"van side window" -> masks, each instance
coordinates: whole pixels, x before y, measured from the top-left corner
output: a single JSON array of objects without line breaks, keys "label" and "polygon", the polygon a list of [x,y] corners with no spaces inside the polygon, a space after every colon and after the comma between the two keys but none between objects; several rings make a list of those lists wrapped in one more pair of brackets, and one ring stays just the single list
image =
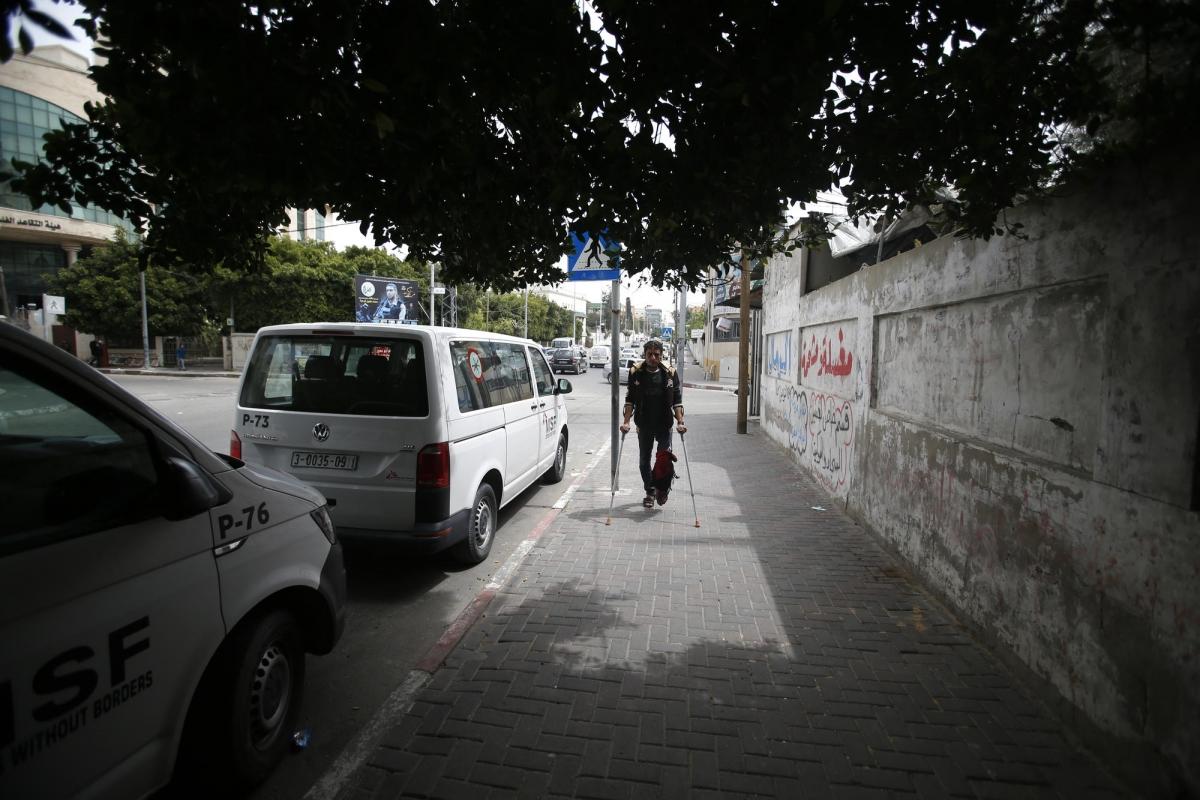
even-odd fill
[{"label": "van side window", "polygon": [[0,507],[4,524],[0,525],[0,556],[144,519],[158,513],[157,474],[152,449],[146,435],[109,409],[91,401],[73,402],[69,385],[59,389],[35,368],[26,371],[18,366],[0,365]]},{"label": "van side window", "polygon": [[530,349],[529,356],[533,365],[533,371],[538,391],[541,396],[553,395],[557,384],[552,372],[546,362],[545,357],[541,351]]},{"label": "van side window", "polygon": [[459,409],[464,412],[477,410],[533,398],[532,379],[522,346],[516,344],[466,340],[450,342],[450,355],[455,381]]}]

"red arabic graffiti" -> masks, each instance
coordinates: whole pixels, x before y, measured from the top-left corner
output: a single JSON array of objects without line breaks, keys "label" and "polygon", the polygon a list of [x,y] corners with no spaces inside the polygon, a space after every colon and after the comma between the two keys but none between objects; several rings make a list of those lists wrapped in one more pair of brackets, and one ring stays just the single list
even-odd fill
[{"label": "red arabic graffiti", "polygon": [[831,339],[827,336],[823,336],[819,344],[814,334],[808,343],[803,344],[801,361],[802,377],[808,378],[810,369],[814,366],[819,366],[816,376],[829,375],[837,377],[844,377],[851,374],[853,365],[853,354],[845,349],[843,332],[841,328],[837,329],[838,351],[836,361],[833,356]]}]

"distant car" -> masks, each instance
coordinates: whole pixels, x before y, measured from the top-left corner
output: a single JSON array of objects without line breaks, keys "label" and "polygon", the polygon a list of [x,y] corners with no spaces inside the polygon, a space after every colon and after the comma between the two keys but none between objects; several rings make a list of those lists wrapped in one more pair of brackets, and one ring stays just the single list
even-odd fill
[{"label": "distant car", "polygon": [[597,345],[590,350],[589,355],[589,365],[595,367],[601,367],[606,364],[611,360],[611,347],[601,345]]},{"label": "distant car", "polygon": [[542,349],[547,360],[552,359],[554,352],[559,348],[552,347],[546,347]]},{"label": "distant car", "polygon": [[579,349],[567,347],[555,350],[550,358],[550,366],[554,372],[565,372],[569,371],[575,374],[586,372],[588,368],[588,359]]},{"label": "distant car", "polygon": [[630,359],[636,359],[641,357],[641,352],[633,348],[626,347],[621,349],[619,357],[623,360]]},{"label": "distant car", "polygon": [[[638,362],[636,359],[630,358],[619,361],[620,365],[618,378],[620,384],[627,384],[630,369]],[[612,383],[612,365],[610,361],[603,366],[603,377],[606,382]]]}]

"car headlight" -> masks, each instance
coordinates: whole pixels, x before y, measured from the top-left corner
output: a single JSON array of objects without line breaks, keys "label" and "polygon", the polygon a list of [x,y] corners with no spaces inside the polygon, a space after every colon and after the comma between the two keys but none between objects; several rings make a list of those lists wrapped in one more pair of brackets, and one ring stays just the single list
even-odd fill
[{"label": "car headlight", "polygon": [[331,545],[337,544],[337,540],[335,527],[328,512],[327,507],[324,505],[310,512],[310,515],[327,539]]}]

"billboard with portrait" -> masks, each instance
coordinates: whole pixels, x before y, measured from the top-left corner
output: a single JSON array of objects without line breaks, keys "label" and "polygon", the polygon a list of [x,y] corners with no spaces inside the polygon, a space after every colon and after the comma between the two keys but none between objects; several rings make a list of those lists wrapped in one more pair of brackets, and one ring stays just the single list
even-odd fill
[{"label": "billboard with portrait", "polygon": [[419,288],[417,282],[392,278],[374,276],[356,275],[355,280],[356,290],[356,302],[355,319],[359,322],[376,322],[388,324],[420,324]]}]

